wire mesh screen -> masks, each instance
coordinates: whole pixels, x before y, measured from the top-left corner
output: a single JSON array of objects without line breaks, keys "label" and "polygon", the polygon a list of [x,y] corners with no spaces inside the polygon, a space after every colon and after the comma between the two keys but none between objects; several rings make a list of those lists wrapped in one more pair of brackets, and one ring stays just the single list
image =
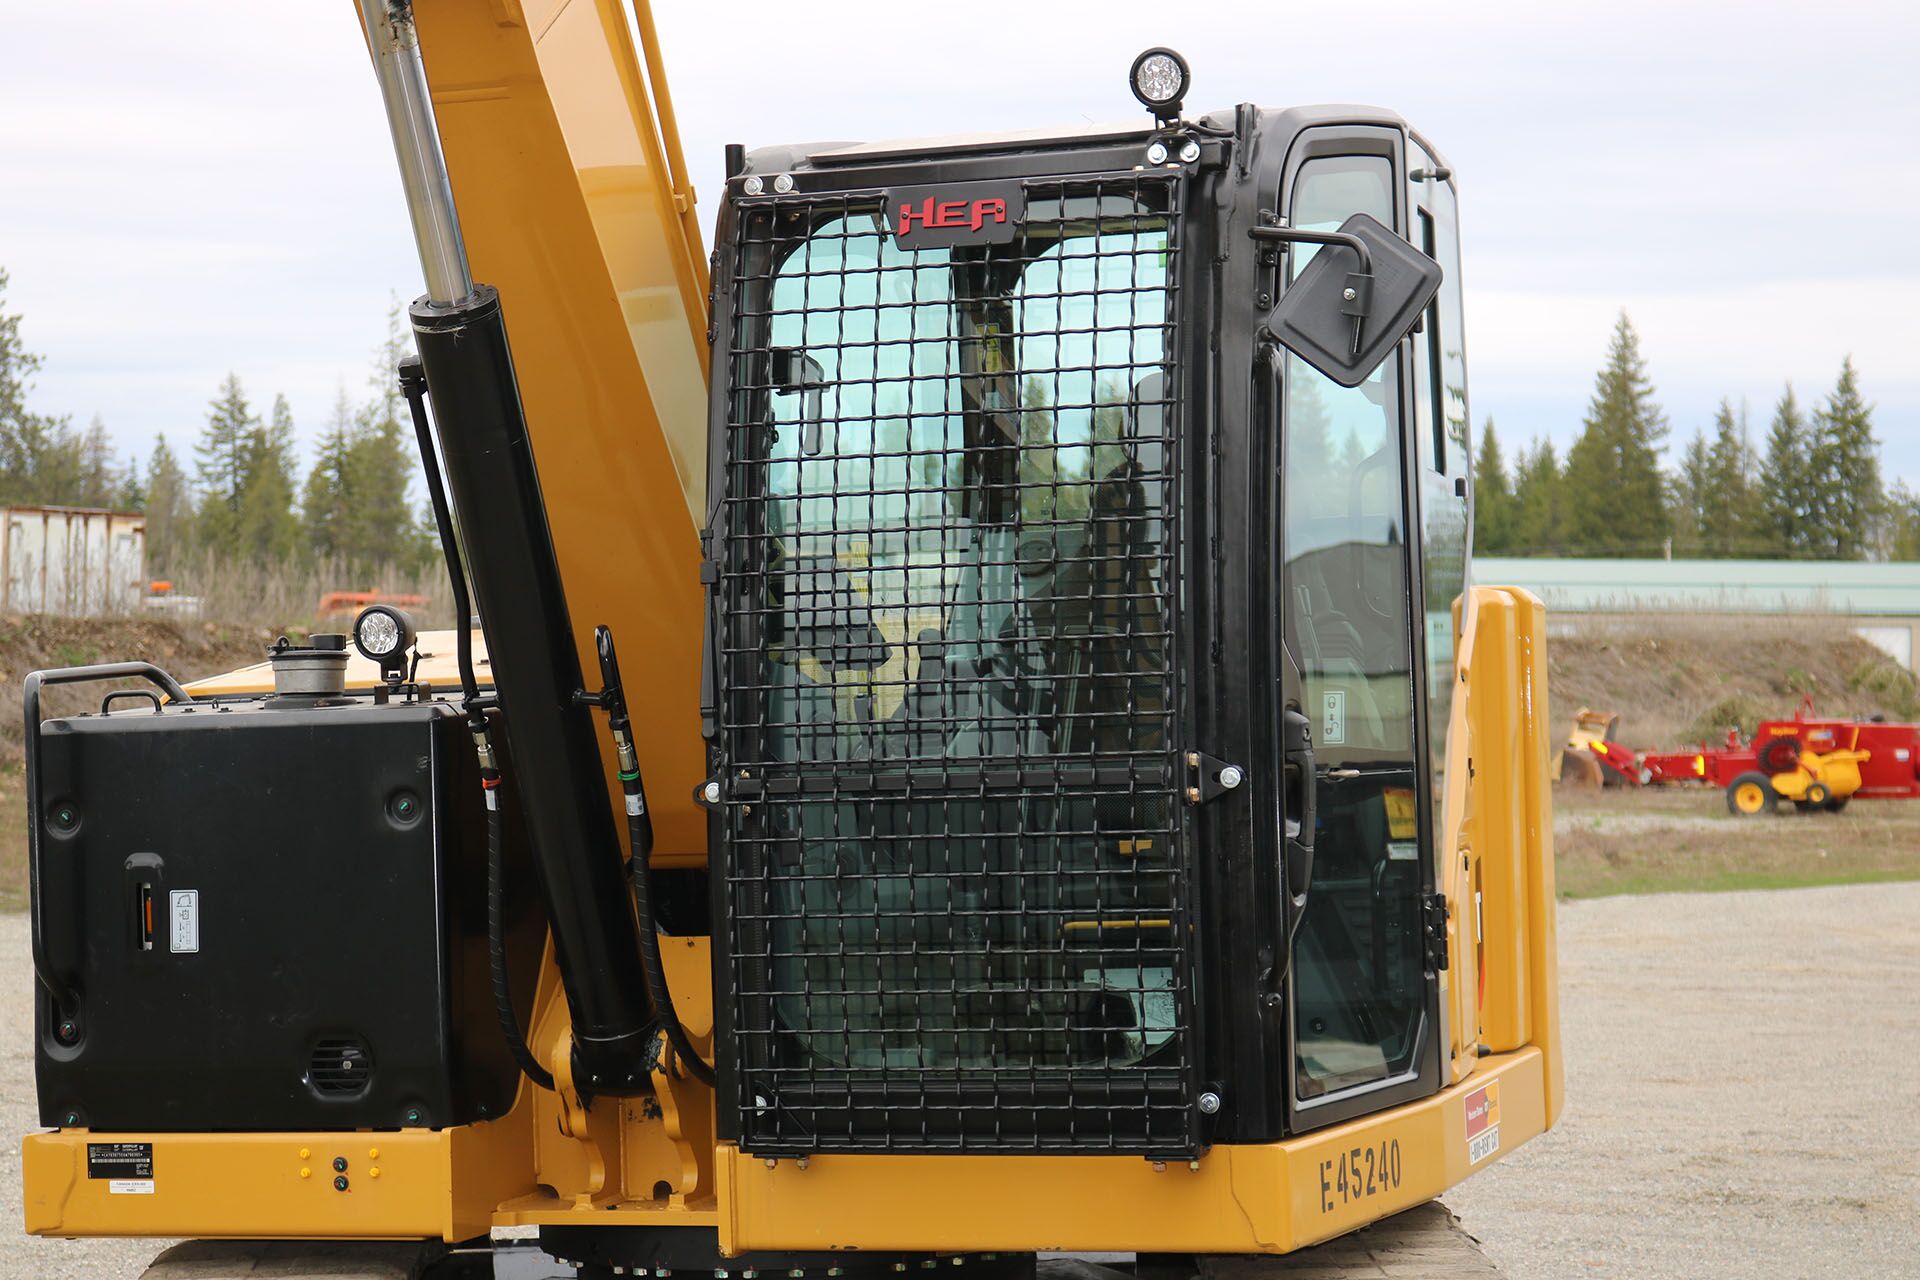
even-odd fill
[{"label": "wire mesh screen", "polygon": [[1086,1150],[1175,1153],[1193,1148],[1189,875],[1176,786],[1175,697],[1177,186],[1157,178],[1028,185],[1010,244],[903,250],[877,197],[743,207],[737,249],[717,627],[727,791],[724,828],[741,1142],[748,1150]]}]

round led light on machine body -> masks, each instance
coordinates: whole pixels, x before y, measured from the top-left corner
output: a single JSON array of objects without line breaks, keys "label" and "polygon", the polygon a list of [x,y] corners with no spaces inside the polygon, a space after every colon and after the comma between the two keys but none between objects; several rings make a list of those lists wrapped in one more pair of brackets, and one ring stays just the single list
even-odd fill
[{"label": "round led light on machine body", "polygon": [[355,646],[363,656],[380,665],[383,670],[396,670],[404,665],[406,653],[415,640],[415,627],[406,612],[392,606],[375,604],[363,609],[355,620],[352,633]]},{"label": "round led light on machine body", "polygon": [[1135,96],[1158,117],[1164,119],[1175,117],[1186,94],[1190,80],[1190,70],[1184,58],[1171,48],[1157,47],[1146,50],[1135,59],[1130,74],[1130,85]]}]

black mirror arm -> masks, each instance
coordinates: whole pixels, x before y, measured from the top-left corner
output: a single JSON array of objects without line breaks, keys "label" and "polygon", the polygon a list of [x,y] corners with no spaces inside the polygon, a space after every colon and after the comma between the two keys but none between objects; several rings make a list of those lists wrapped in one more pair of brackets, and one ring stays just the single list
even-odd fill
[{"label": "black mirror arm", "polygon": [[1260,225],[1249,228],[1249,235],[1257,240],[1340,246],[1351,250],[1358,259],[1358,270],[1348,274],[1347,285],[1343,291],[1342,312],[1352,318],[1352,351],[1357,354],[1361,346],[1364,322],[1371,309],[1373,276],[1372,255],[1362,239],[1350,233],[1339,231],[1318,231],[1275,225]]}]

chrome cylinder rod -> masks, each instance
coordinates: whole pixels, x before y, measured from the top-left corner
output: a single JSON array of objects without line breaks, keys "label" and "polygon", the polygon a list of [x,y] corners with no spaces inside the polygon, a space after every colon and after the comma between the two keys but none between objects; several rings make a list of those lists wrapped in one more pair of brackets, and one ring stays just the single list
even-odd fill
[{"label": "chrome cylinder rod", "polygon": [[382,94],[430,301],[444,306],[463,302],[473,296],[474,288],[431,101],[410,0],[358,0]]}]

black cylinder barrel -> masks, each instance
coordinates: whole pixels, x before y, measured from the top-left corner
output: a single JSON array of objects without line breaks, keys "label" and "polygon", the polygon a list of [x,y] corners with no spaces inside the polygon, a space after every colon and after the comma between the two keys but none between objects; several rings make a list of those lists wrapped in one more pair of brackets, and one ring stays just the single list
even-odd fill
[{"label": "black cylinder barrel", "polygon": [[591,711],[575,700],[582,672],[496,290],[482,284],[468,300],[453,306],[415,302],[411,316],[444,459],[447,480],[485,635],[517,790],[546,896],[560,973],[572,1016],[577,1084],[594,1093],[622,1093],[646,1088],[644,1050],[651,1031],[636,921],[626,886]]}]

